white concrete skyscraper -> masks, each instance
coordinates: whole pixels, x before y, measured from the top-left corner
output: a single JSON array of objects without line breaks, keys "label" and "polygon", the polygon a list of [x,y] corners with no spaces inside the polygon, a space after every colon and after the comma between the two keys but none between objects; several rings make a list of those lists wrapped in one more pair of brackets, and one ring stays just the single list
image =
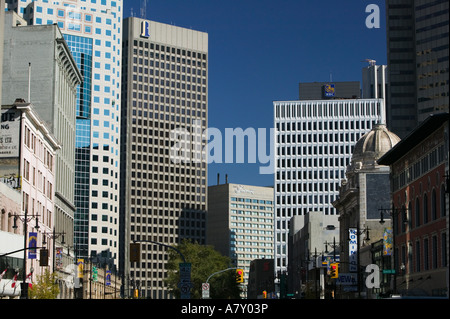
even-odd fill
[{"label": "white concrete skyscraper", "polygon": [[9,10],[14,10],[26,20],[29,25],[57,24],[62,32],[79,69],[83,76],[83,82],[77,93],[76,130],[75,194],[74,247],[76,256],[82,258],[99,255],[113,259],[114,265],[118,265],[119,193],[120,144],[120,103],[122,31],[122,0],[74,0],[70,1],[26,0],[15,1],[7,0]]},{"label": "white concrete skyscraper", "polygon": [[383,99],[329,99],[325,100],[280,101],[274,102],[275,148],[275,170],[274,179],[275,189],[274,246],[275,274],[288,271],[288,249],[289,223],[292,217],[298,215],[304,215],[310,212],[322,212],[325,216],[337,214],[332,204],[339,193],[339,187],[341,179],[345,178],[345,169],[350,162],[354,146],[360,137],[371,129],[375,123],[384,122],[384,106]]}]

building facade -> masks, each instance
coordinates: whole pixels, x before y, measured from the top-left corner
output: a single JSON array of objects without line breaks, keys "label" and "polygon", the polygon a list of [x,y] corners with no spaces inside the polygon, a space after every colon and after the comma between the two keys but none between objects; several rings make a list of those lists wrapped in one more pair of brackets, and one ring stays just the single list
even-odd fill
[{"label": "building facade", "polygon": [[[274,218],[273,209],[273,188],[229,183],[208,187],[207,244],[212,246],[223,255],[230,258],[233,266],[244,270],[244,285],[247,286],[250,267],[252,261],[258,259],[264,259],[271,260],[273,255],[273,222]],[[245,289],[243,294],[246,295]]]},{"label": "building facade", "polygon": [[448,296],[448,268],[449,262],[448,239],[448,204],[449,118],[449,113],[439,113],[430,116],[391,150],[378,160],[379,164],[390,166],[391,178],[391,202],[392,208],[389,215],[384,216],[392,219],[394,240],[393,263],[396,274],[393,278],[394,293],[405,295],[434,296]]},{"label": "building facade", "polygon": [[361,97],[360,83],[357,81],[337,82],[314,82],[304,83],[306,82],[299,83],[299,100],[310,100],[333,99],[355,99]]},{"label": "building facade", "polygon": [[[21,194],[21,200],[20,209],[16,211],[7,211],[8,209],[2,209],[2,231],[19,235],[15,240],[20,239],[22,245],[20,249],[24,248],[25,241],[28,247],[45,247],[51,252],[56,242],[49,239],[55,227],[55,172],[56,168],[55,153],[61,146],[40,118],[32,105],[24,102],[16,101],[15,105],[2,106],[2,128],[0,132],[1,145],[0,168],[1,183],[13,189]],[[55,257],[52,253],[48,253],[48,265],[42,268],[38,249],[25,251],[22,256],[22,262],[18,271],[18,282],[26,280],[31,282],[44,272],[45,268],[52,264]],[[6,294],[10,296],[19,296],[21,289],[6,287]],[[7,251],[11,247],[2,247],[2,251]],[[11,266],[7,262],[5,266],[11,271]],[[2,242],[2,246],[7,243]],[[25,269],[23,264],[25,259]]]},{"label": "building facade", "polygon": [[383,99],[343,99],[341,100],[281,101],[274,102],[274,126],[276,130],[274,146],[275,150],[275,172],[274,176],[275,192],[275,245],[274,249],[275,271],[287,272],[288,250],[287,244],[290,218],[296,215],[304,215],[311,211],[319,211],[326,215],[333,215],[337,213],[331,203],[338,197],[340,179],[345,178],[345,167],[349,165],[355,142],[376,124],[384,121],[384,106]]},{"label": "building facade", "polygon": [[385,99],[385,105],[387,105],[387,92],[388,88],[387,67],[386,65],[376,65],[376,60],[369,60],[369,66],[362,69],[362,98],[381,98]]},{"label": "building facade", "polygon": [[77,65],[83,76],[83,81],[77,92],[76,125],[75,158],[75,208],[74,245],[77,257],[85,258],[98,255],[111,258],[118,267],[119,197],[120,142],[121,68],[122,36],[122,0],[102,0],[96,1],[76,0],[69,3],[42,0],[36,1],[21,1],[7,0],[8,8],[17,12],[30,24],[37,25],[57,24],[63,34]]},{"label": "building facade", "polygon": [[[4,61],[3,104],[9,104],[19,98],[32,100],[34,108],[54,136],[61,144],[61,148],[56,151],[55,164],[56,168],[55,179],[55,233],[65,233],[65,240],[73,243],[73,236],[75,205],[74,201],[75,189],[75,116],[77,89],[82,80],[82,76],[58,27],[53,25],[30,26],[13,11],[7,11],[5,22],[5,40]],[[73,262],[73,249],[69,252],[65,246],[63,262],[58,264],[58,270],[63,270],[64,267]],[[59,248],[61,246],[61,237],[57,239]]]},{"label": "building facade", "polygon": [[327,216],[319,211],[317,212],[310,212],[306,215],[297,215],[292,217],[290,225],[288,276],[280,274],[282,279],[288,278],[283,284],[280,280],[280,296],[286,298],[287,295],[295,296],[295,298],[311,298],[320,299],[329,298],[331,291],[327,287],[327,271],[329,270],[330,264],[340,260],[339,224],[338,219],[338,215]]},{"label": "building facade", "polygon": [[[180,159],[177,155],[179,144],[183,144],[189,154],[195,150],[190,146],[195,144],[202,150],[206,144],[202,139],[202,132],[207,128],[208,94],[208,34],[202,32],[133,17],[124,20],[123,47],[123,60],[122,113],[121,196],[120,210],[121,220],[120,243],[125,279],[133,277],[142,296],[157,299],[171,298],[164,284],[166,274],[167,248],[147,242],[151,241],[167,245],[175,245],[185,238],[205,244],[205,236],[207,201],[207,163],[205,159],[192,157]],[[128,247],[131,240],[141,242],[141,263],[130,265]],[[203,155],[200,150],[196,155]]]},{"label": "building facade", "polygon": [[[389,166],[380,165],[376,162],[380,158],[400,141],[399,137],[387,129],[385,124],[377,124],[367,133],[359,139],[355,146],[351,162],[346,171],[346,177],[342,181],[339,188],[339,197],[332,203],[339,213],[339,222],[340,232],[338,240],[342,245],[339,271],[343,273],[352,273],[356,279],[356,285],[350,288],[346,287],[349,294],[353,296],[360,295],[362,291],[367,292],[362,282],[362,270],[369,264],[373,263],[371,256],[365,256],[371,254],[372,244],[384,238],[385,234],[391,232],[391,224],[387,218],[386,223],[380,223],[382,211],[379,210],[390,209]],[[383,279],[383,287],[375,293],[386,293],[391,291],[390,283]],[[346,292],[340,288],[338,297],[342,299]],[[389,262],[384,262],[383,269],[390,269]],[[352,236],[356,236],[352,243],[347,240]]]},{"label": "building facade", "polygon": [[387,124],[389,129],[400,137],[403,138],[432,113],[445,111],[449,111],[449,36],[449,2],[444,0],[435,1],[431,0],[390,0],[386,2],[387,55],[389,85],[387,111]]}]

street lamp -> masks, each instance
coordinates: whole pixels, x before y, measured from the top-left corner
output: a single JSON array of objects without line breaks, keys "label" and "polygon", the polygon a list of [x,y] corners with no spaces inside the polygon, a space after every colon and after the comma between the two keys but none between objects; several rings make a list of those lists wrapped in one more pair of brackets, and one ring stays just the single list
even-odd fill
[{"label": "street lamp", "polygon": [[48,233],[44,232],[44,237],[42,244],[45,245],[46,243],[45,239],[47,236],[51,239],[53,240],[53,250],[52,267],[54,273],[55,271],[55,260],[56,250],[55,239],[60,238],[58,237],[62,236],[62,239],[61,244],[64,245],[65,243],[64,237],[65,233],[66,232],[58,232],[57,234],[54,227],[52,233]]},{"label": "street lamp", "polygon": [[17,219],[20,219],[24,224],[24,249],[23,272],[22,277],[23,275],[23,281],[21,285],[21,294],[20,298],[23,299],[27,299],[28,297],[28,286],[25,281],[26,277],[26,269],[27,247],[27,232],[28,222],[33,218],[37,219],[36,220],[36,224],[34,228],[39,230],[38,218],[39,216],[33,214],[29,216],[27,213],[27,209],[25,209],[23,215],[16,214],[12,215],[14,216],[14,220],[13,229],[17,229],[18,228],[17,223]]},{"label": "street lamp", "polygon": [[[384,213],[388,213],[392,220],[392,226],[393,230],[392,237],[392,242],[393,248],[392,253],[395,254],[395,240],[397,229],[397,218],[396,218],[399,213],[402,213],[402,221],[405,226],[408,224],[407,211],[410,211],[410,208],[405,208],[404,206],[400,209],[393,207],[389,209],[381,208],[379,209],[380,213],[380,219],[379,223],[384,224],[385,222],[383,216],[384,218]],[[397,268],[396,257],[395,255],[393,259],[394,261],[394,271],[393,288],[395,294],[397,290],[396,284],[397,278]]]},{"label": "street lamp", "polygon": [[328,247],[329,245],[332,249],[333,247],[333,260],[336,261],[336,248],[341,246],[340,245],[338,242],[336,245],[335,237],[333,237],[333,242],[332,244],[327,242],[326,240],[325,243],[325,253],[329,254],[328,253]]}]

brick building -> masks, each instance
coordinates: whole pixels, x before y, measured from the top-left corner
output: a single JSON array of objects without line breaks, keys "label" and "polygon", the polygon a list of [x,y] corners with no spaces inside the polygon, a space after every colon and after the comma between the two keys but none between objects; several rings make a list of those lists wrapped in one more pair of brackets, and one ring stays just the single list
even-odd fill
[{"label": "brick building", "polygon": [[393,256],[396,273],[393,277],[394,289],[395,293],[407,295],[436,296],[448,296],[448,180],[449,147],[448,143],[449,129],[449,113],[441,113],[430,115],[427,119],[380,159],[378,163],[382,165],[389,165],[391,170],[391,193],[392,207],[384,218],[392,217],[394,238],[394,251]]}]

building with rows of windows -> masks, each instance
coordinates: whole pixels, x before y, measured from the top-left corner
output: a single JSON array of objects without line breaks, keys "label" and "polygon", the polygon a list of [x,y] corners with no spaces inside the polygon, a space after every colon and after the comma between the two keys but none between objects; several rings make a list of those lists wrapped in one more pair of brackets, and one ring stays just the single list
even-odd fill
[{"label": "building with rows of windows", "polygon": [[275,214],[274,218],[275,240],[274,255],[276,272],[287,272],[289,220],[296,215],[304,215],[312,211],[318,211],[326,215],[335,215],[336,211],[332,205],[339,193],[340,180],[345,178],[345,169],[350,162],[354,146],[361,136],[368,132],[375,124],[384,122],[384,99],[330,99],[326,100],[274,101],[274,123],[276,131],[275,140],[275,172],[274,177],[275,191]]},{"label": "building with rows of windows", "polygon": [[449,113],[437,113],[429,117],[381,158],[377,163],[390,166],[392,210],[384,217],[392,219],[394,240],[393,255],[393,264],[396,271],[393,281],[394,293],[409,295],[432,296],[448,296],[448,269],[449,261],[448,238],[449,216],[448,212],[449,172],[448,164],[449,160]]},{"label": "building with rows of windows", "polygon": [[225,183],[208,187],[208,210],[207,233],[207,243],[214,246],[214,248],[225,256],[230,257],[233,266],[244,270],[244,278],[245,286],[247,286],[251,262],[258,259],[272,260],[273,252],[273,188],[229,183]]},{"label": "building with rows of windows", "polygon": [[76,209],[74,219],[74,248],[78,257],[85,258],[98,255],[110,258],[113,264],[118,265],[119,193],[120,145],[120,103],[122,31],[122,0],[96,0],[52,1],[46,0],[7,0],[8,9],[16,12],[25,19],[29,25],[50,25],[57,24],[63,35],[83,77],[82,82],[77,91],[75,161],[75,188],[74,201]]},{"label": "building with rows of windows", "polygon": [[[207,197],[207,161],[191,158],[178,159],[176,145],[181,143],[178,132],[188,139],[187,145],[196,144],[203,151],[207,141],[201,141],[201,134],[207,127],[208,93],[208,33],[132,17],[124,20],[123,49],[122,123],[121,144],[121,199],[120,208],[121,216],[120,249],[123,256],[125,274],[133,278],[141,296],[155,299],[172,298],[165,286],[167,247],[146,242],[151,241],[173,246],[180,243],[182,239],[191,239],[201,244],[205,244]],[[141,262],[129,264],[128,259],[128,246],[131,241],[141,242]]]}]

